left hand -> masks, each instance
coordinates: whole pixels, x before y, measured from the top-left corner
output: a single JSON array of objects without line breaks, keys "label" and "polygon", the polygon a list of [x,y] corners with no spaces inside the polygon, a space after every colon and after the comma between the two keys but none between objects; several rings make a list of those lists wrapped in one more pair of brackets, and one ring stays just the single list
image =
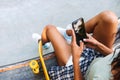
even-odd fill
[{"label": "left hand", "polygon": [[84,38],[84,42],[87,42],[86,45],[88,47],[95,49],[96,47],[99,43],[99,41],[98,41],[89,34],[87,34],[87,37],[89,38],[85,39]]}]

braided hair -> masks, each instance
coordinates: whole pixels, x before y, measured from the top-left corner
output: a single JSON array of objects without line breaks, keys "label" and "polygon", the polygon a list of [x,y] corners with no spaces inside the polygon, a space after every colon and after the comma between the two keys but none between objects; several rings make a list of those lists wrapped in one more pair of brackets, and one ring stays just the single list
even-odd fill
[{"label": "braided hair", "polygon": [[[115,73],[114,75],[113,73],[113,77],[114,79],[112,80],[120,80],[120,50],[119,53],[118,52],[117,57],[114,58],[111,64],[112,66],[112,72],[114,69]],[[119,45],[116,49],[120,48],[120,47]],[[116,50],[115,51],[116,53]],[[114,54],[115,54],[115,53],[114,52]]]},{"label": "braided hair", "polygon": [[[114,69],[115,73],[113,75],[113,80],[120,80],[120,50],[119,52],[115,58],[113,60],[111,64],[112,66],[112,70],[110,71],[113,71]],[[120,28],[119,28],[117,33],[116,40],[114,40],[118,43],[120,39]],[[120,45],[116,47],[114,53],[115,54],[117,49],[120,49]]]}]

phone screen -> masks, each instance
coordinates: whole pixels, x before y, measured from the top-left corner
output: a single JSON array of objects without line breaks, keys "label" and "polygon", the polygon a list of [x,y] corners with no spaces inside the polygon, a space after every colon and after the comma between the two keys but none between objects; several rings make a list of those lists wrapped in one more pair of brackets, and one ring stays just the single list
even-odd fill
[{"label": "phone screen", "polygon": [[79,46],[80,46],[79,43],[80,45],[79,41],[82,40],[84,43],[83,39],[86,38],[87,38],[86,31],[85,32],[85,27],[83,18],[80,18],[72,22],[72,26],[74,30],[76,37],[76,41]]}]

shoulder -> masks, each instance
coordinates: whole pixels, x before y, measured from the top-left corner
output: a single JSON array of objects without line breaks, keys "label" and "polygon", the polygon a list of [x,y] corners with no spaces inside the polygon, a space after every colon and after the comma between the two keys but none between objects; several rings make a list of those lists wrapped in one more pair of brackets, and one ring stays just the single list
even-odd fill
[{"label": "shoulder", "polygon": [[112,77],[109,77],[101,75],[93,75],[95,76],[85,79],[88,80],[112,80]]},{"label": "shoulder", "polygon": [[[86,74],[87,80],[109,80],[110,76],[111,78],[111,72],[110,74],[111,68],[111,66],[108,60],[111,58],[107,56],[104,58],[98,58],[93,61],[90,66]],[[111,56],[112,56],[112,55],[111,54]]]}]

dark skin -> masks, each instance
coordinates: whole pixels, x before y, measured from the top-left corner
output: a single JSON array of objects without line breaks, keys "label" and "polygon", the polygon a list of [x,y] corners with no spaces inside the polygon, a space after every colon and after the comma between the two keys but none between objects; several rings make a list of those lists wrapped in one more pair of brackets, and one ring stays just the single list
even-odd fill
[{"label": "dark skin", "polygon": [[[101,43],[91,36],[92,35],[87,34],[88,39],[84,39],[84,42],[87,42],[86,46],[94,49],[104,54],[105,55],[106,55],[110,54],[113,50],[109,48],[103,44]],[[67,34],[70,35],[71,35],[71,31],[69,30],[67,30]]]},{"label": "dark skin", "polygon": [[[71,31],[72,35],[72,40],[71,44],[72,50],[73,61],[74,73],[74,79],[77,80],[83,80],[83,78],[80,68],[79,63],[79,59],[82,53],[84,47],[84,43],[81,41],[80,40],[80,45],[79,47],[76,43],[76,38],[74,33],[72,29]],[[79,54],[78,55],[78,53],[79,53]]]},{"label": "dark skin", "polygon": [[[79,64],[79,60],[83,51],[85,45],[84,44],[81,40],[80,42],[80,46],[78,46],[76,42],[76,38],[73,30],[71,30],[69,31],[72,36],[72,43],[71,41],[72,53],[73,58],[72,62],[73,60],[74,74],[74,80],[84,80],[84,76],[83,78],[81,71]],[[117,73],[117,71],[115,70],[113,70],[111,71],[113,75]],[[115,63],[111,65],[112,67],[117,63]],[[96,41],[95,39],[94,41]],[[95,47],[94,45],[93,47]],[[93,39],[94,39],[94,38],[93,37]],[[79,54],[78,55],[78,53],[79,53]]]},{"label": "dark skin", "polygon": [[[88,35],[89,38],[85,40],[85,42],[89,43],[85,45],[88,47],[90,47],[95,49],[105,55],[107,55],[111,53],[112,52],[112,48],[115,38],[115,34],[117,31],[117,24],[118,26],[117,18],[113,12],[109,11],[105,11],[103,12],[102,12],[86,22],[85,25],[86,32],[89,34],[89,33],[93,33],[93,35],[92,36]],[[67,43],[67,42],[64,38],[56,28],[56,26],[52,25],[47,25],[43,30],[42,34],[42,38],[43,44],[50,41],[52,44],[54,48],[56,57],[59,65],[62,66],[64,66],[65,65],[72,54],[71,49],[71,45]],[[69,30],[66,31],[68,35],[70,35],[72,34],[69,34]],[[108,33],[110,34],[105,34]]]},{"label": "dark skin", "polygon": [[[88,43],[85,46],[92,48],[100,52],[105,55],[111,54],[113,50],[112,49],[113,44],[115,39],[115,35],[117,31],[117,24],[118,26],[117,18],[114,13],[113,13],[110,11],[106,11],[102,12],[86,22],[85,24],[85,28],[87,33],[88,39],[83,40]],[[71,55],[73,56],[74,72],[74,76],[75,80],[83,80],[83,78],[81,74],[81,71],[79,65],[79,59],[82,53],[83,47],[84,45],[81,41],[80,44],[82,46],[78,46],[75,41],[76,41],[75,38],[75,34],[74,36],[73,30],[68,30],[66,31],[68,35],[72,36],[73,38],[73,39],[71,44],[68,44],[66,40],[64,38],[56,28],[56,26],[52,25],[47,25],[44,29],[42,33],[42,38],[43,44],[50,41],[52,44],[54,48],[57,61],[58,61],[59,66],[65,66],[69,59]],[[93,36],[89,35],[89,33],[93,33]],[[110,34],[107,34],[108,33]]]}]

